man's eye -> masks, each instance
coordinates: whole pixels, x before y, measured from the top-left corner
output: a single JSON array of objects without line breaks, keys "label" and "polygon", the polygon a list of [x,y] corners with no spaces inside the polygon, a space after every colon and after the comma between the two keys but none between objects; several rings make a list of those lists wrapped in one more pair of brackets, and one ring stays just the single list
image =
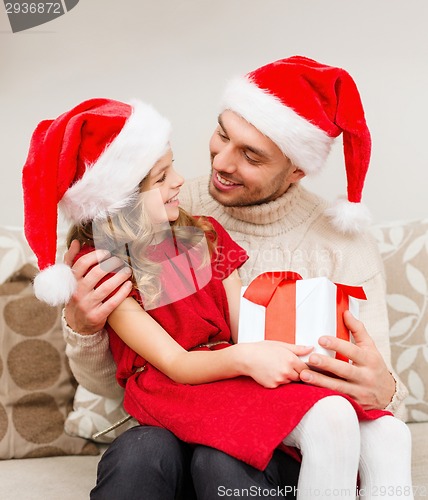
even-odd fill
[{"label": "man's eye", "polygon": [[249,163],[254,164],[254,165],[259,163],[259,161],[253,158],[251,158],[244,150],[243,155],[244,157]]},{"label": "man's eye", "polygon": [[227,134],[226,136],[221,130],[217,130],[219,131],[217,132],[219,137],[224,141],[228,140]]}]

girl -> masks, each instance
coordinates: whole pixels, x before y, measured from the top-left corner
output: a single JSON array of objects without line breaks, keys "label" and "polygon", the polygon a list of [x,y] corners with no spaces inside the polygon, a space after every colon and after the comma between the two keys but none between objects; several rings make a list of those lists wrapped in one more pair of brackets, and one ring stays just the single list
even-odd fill
[{"label": "girl", "polygon": [[[34,284],[37,297],[52,303],[68,300],[76,285],[71,272],[55,262],[55,246],[51,248],[52,208],[58,203],[74,224],[68,239],[78,238],[82,246],[81,256],[97,247],[109,249],[132,274],[133,289],[128,298],[110,315],[107,326],[112,352],[117,365],[117,379],[125,389],[124,408],[142,424],[165,427],[183,441],[217,448],[263,471],[277,446],[285,445],[300,449],[302,464],[297,496],[301,499],[320,497],[355,498],[358,471],[360,475],[360,495],[370,499],[382,487],[391,488],[391,495],[412,497],[410,477],[409,434],[406,426],[386,412],[378,410],[365,411],[352,399],[333,391],[299,383],[299,374],[306,366],[299,357],[308,354],[313,348],[270,341],[248,344],[236,344],[241,286],[237,270],[247,259],[246,254],[213,218],[193,217],[180,208],[178,196],[183,180],[174,169],[169,143],[170,125],[152,108],[141,103],[127,104],[98,99],[85,102],[55,120],[40,124],[33,137],[24,171],[26,234],[38,257],[41,271]],[[37,206],[33,196],[35,186],[42,191],[44,205]],[[50,175],[58,180],[58,190],[49,185]]]}]

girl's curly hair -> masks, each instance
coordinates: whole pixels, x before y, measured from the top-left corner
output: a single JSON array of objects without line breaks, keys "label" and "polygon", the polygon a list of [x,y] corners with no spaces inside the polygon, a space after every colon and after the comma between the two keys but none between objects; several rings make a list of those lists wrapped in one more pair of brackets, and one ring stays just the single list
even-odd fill
[{"label": "girl's curly hair", "polygon": [[[160,277],[161,265],[150,258],[150,247],[156,244],[157,234],[145,208],[143,197],[139,197],[133,206],[126,207],[117,214],[108,217],[104,220],[95,222],[91,221],[72,226],[67,234],[67,247],[75,239],[79,241],[82,247],[87,246],[105,249],[122,260],[125,265],[131,268],[133,286],[139,291],[142,296],[144,307],[148,309],[156,307],[162,291]],[[206,217],[194,217],[179,207],[179,216],[176,221],[170,223],[166,231],[174,238],[174,242],[178,241],[181,248],[193,248],[206,239],[207,245],[200,245],[201,251],[205,250],[200,266],[205,266],[211,259],[216,247],[217,235],[212,225]]]}]

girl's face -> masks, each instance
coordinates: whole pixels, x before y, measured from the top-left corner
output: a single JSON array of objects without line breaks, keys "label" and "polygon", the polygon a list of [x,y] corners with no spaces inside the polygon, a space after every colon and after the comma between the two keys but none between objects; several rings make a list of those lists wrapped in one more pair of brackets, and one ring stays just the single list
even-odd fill
[{"label": "girl's face", "polygon": [[173,168],[173,155],[171,150],[157,161],[141,184],[141,191],[144,195],[145,206],[153,223],[172,222],[178,218],[179,214],[179,202],[178,195],[184,180]]}]

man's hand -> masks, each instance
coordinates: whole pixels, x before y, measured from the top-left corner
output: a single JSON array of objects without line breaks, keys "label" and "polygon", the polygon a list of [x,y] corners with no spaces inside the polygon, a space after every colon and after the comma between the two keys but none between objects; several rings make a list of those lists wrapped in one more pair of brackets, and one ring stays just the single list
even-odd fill
[{"label": "man's hand", "polygon": [[[359,321],[347,310],[344,314],[345,324],[353,335],[356,344],[330,336],[324,336],[319,339],[319,344],[325,348],[339,353],[350,359],[352,364],[323,355],[311,354],[307,364],[321,370],[324,374],[307,368],[300,373],[300,379],[304,382],[314,385],[335,390],[350,396],[365,409],[384,409],[390,402],[395,391],[395,382],[373,341],[367,332],[362,322]],[[328,376],[325,372],[333,374],[333,376]]]},{"label": "man's hand", "polygon": [[[101,250],[96,250],[81,257],[72,265],[74,260],[80,249],[79,243],[74,239],[64,257],[64,263],[71,266],[77,281],[77,287],[75,292],[65,308],[65,317],[68,324],[72,329],[83,335],[93,334],[103,328],[109,315],[129,294],[132,288],[132,284],[129,280],[131,272],[128,268],[122,268],[123,262],[115,257],[110,257],[108,252]],[[108,274],[116,270],[112,276],[95,289],[97,283]],[[112,296],[105,300],[115,289],[119,289]]]}]

